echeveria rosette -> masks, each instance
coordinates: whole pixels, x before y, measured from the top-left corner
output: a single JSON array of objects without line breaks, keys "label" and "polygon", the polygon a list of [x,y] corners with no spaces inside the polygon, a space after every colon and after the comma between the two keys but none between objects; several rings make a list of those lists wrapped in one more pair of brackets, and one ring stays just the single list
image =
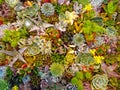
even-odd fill
[{"label": "echeveria rosette", "polygon": [[83,34],[78,33],[74,35],[73,38],[73,43],[77,46],[79,46],[85,43],[85,40]]},{"label": "echeveria rosette", "polygon": [[50,68],[50,72],[51,72],[53,76],[57,77],[62,75],[64,71],[64,66],[61,64],[57,63],[53,63]]},{"label": "echeveria rosette", "polygon": [[106,90],[106,88],[108,84],[108,78],[106,74],[101,75],[97,74],[99,75],[95,75],[92,80],[91,84],[92,88],[92,90]]},{"label": "echeveria rosette", "polygon": [[41,11],[45,16],[49,16],[53,15],[55,10],[54,11],[54,6],[50,3],[44,3],[41,7]]}]

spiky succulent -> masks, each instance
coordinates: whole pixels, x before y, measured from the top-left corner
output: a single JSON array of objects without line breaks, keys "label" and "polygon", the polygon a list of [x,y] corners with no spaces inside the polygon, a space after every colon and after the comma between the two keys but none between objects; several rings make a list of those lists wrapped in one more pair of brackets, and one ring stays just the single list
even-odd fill
[{"label": "spiky succulent", "polygon": [[56,76],[61,76],[63,74],[64,70],[64,66],[61,64],[57,63],[53,63],[50,68],[50,73],[51,71],[52,75],[58,77]]},{"label": "spiky succulent", "polygon": [[76,61],[83,65],[87,66],[92,65],[94,64],[94,60],[93,56],[89,53],[79,53],[76,58]]},{"label": "spiky succulent", "polygon": [[106,87],[108,83],[108,78],[106,74],[102,74],[104,75],[95,75],[92,80],[92,87],[93,89],[91,90],[106,90]]},{"label": "spiky succulent", "polygon": [[50,3],[44,3],[41,7],[41,12],[46,16],[50,16],[54,14],[54,6]]},{"label": "spiky succulent", "polygon": [[0,89],[3,90],[8,90],[8,86],[6,82],[2,79],[0,79]]},{"label": "spiky succulent", "polygon": [[85,43],[85,40],[83,35],[79,33],[78,33],[74,35],[73,38],[73,42],[76,46],[80,46],[80,45]]}]

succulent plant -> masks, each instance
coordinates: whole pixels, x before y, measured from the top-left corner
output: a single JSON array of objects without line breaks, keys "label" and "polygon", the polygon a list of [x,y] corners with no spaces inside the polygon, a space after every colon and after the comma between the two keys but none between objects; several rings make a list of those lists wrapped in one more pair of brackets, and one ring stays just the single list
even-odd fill
[{"label": "succulent plant", "polygon": [[91,0],[91,3],[95,9],[100,7],[102,4],[104,0]]},{"label": "succulent plant", "polygon": [[75,12],[78,14],[80,14],[80,13],[82,10],[82,4],[80,4],[77,2],[75,2],[73,7]]},{"label": "succulent plant", "polygon": [[29,46],[26,53],[28,56],[32,56],[36,55],[40,53],[40,49],[36,44],[32,44],[34,45]]},{"label": "succulent plant", "polygon": [[20,0],[5,0],[5,1],[10,7],[14,8],[17,4],[19,1]]},{"label": "succulent plant", "polygon": [[8,90],[8,86],[6,82],[2,79],[0,79],[0,89],[3,90]]},{"label": "succulent plant", "polygon": [[54,14],[54,6],[50,3],[44,3],[41,7],[41,12],[46,16],[50,16]]},{"label": "succulent plant", "polygon": [[39,47],[42,54],[46,54],[50,55],[52,53],[51,48],[51,41],[45,41],[42,46]]},{"label": "succulent plant", "polygon": [[104,37],[98,36],[96,37],[95,38],[95,42],[94,43],[95,47],[98,47],[105,43]]},{"label": "succulent plant", "polygon": [[92,65],[94,64],[94,60],[93,56],[89,53],[79,53],[76,58],[76,61],[83,65],[87,66]]},{"label": "succulent plant", "polygon": [[95,75],[92,80],[92,90],[106,90],[106,89],[108,82],[108,78],[106,74],[102,74],[104,75]]},{"label": "succulent plant", "polygon": [[79,46],[85,43],[85,40],[83,35],[79,33],[78,33],[74,35],[73,38],[73,43],[77,46]]},{"label": "succulent plant", "polygon": [[58,77],[56,76],[61,76],[63,74],[64,70],[64,66],[61,64],[57,63],[53,63],[50,68],[50,73],[51,71],[52,75]]},{"label": "succulent plant", "polygon": [[116,31],[114,27],[107,27],[105,31],[105,33],[109,36],[113,36],[113,37],[117,35],[117,29]]}]

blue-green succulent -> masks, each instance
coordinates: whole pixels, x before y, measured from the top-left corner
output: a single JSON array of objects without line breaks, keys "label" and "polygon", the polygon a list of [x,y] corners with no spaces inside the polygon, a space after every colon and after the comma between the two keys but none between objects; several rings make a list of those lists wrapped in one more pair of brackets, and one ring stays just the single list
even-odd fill
[{"label": "blue-green succulent", "polygon": [[85,43],[85,40],[83,34],[78,33],[74,35],[73,38],[73,43],[77,46],[79,46]]},{"label": "blue-green succulent", "polygon": [[49,16],[53,15],[55,10],[54,11],[54,6],[50,3],[44,3],[41,7],[41,11],[45,16]]}]

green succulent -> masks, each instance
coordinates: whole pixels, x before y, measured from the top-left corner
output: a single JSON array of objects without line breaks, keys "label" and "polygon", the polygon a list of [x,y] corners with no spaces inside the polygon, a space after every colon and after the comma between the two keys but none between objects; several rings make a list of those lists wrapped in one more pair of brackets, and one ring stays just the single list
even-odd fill
[{"label": "green succulent", "polygon": [[74,2],[78,1],[77,2],[82,4],[84,6],[90,3],[89,0],[72,0],[70,1]]},{"label": "green succulent", "polygon": [[5,30],[3,38],[3,41],[8,42],[10,43],[12,47],[16,47],[18,42],[20,39],[20,32],[19,32],[15,30]]},{"label": "green succulent", "polygon": [[0,89],[3,90],[8,90],[8,84],[2,79],[0,79]]},{"label": "green succulent", "polygon": [[17,4],[19,1],[20,0],[5,0],[5,1],[10,7],[14,8]]},{"label": "green succulent", "polygon": [[64,13],[66,12],[64,11],[70,11],[70,13],[73,9],[73,5],[71,3],[69,6],[65,4],[60,5],[58,4],[53,5],[55,6],[55,11],[57,14]]},{"label": "green succulent", "polygon": [[107,27],[105,31],[106,34],[111,37],[112,36],[116,36],[117,34],[117,30],[113,27]]},{"label": "green succulent", "polygon": [[27,29],[21,29],[19,30],[6,30],[4,31],[4,35],[2,39],[3,39],[3,41],[10,43],[12,47],[16,47],[20,39],[26,37],[26,35],[28,35],[27,31],[25,30]]},{"label": "green succulent", "polygon": [[116,11],[118,3],[119,0],[113,0],[115,1],[110,1],[104,9],[108,15],[110,15],[114,13]]},{"label": "green succulent", "polygon": [[87,66],[92,65],[94,64],[94,60],[93,56],[89,53],[79,53],[76,58],[76,61],[83,65]]},{"label": "green succulent", "polygon": [[64,59],[64,55],[59,54],[55,53],[54,52],[51,56],[51,60],[54,62],[59,63],[63,63]]},{"label": "green succulent", "polygon": [[77,86],[77,90],[84,90],[82,81],[75,77],[74,76],[71,80],[71,83],[76,86]]},{"label": "green succulent", "polygon": [[41,7],[41,11],[45,16],[49,16],[53,15],[55,10],[54,11],[54,6],[50,3],[44,3]]},{"label": "green succulent", "polygon": [[64,70],[64,66],[61,64],[57,63],[53,63],[50,68],[50,72],[51,72],[53,76],[61,76],[63,74]]},{"label": "green succulent", "polygon": [[73,37],[73,41],[76,46],[79,46],[85,43],[85,40],[83,34],[77,33],[79,34],[75,34]]},{"label": "green succulent", "polygon": [[85,34],[89,34],[87,35],[94,33],[95,33],[99,34],[104,33],[105,29],[101,26],[100,26],[96,23],[89,20],[85,20],[87,21],[84,21],[84,24],[82,30],[83,28],[83,33]]},{"label": "green succulent", "polygon": [[38,4],[33,4],[32,7],[30,7],[26,8],[24,12],[26,14],[24,15],[29,15],[31,17],[36,16],[34,15],[38,15],[36,14],[40,8]]},{"label": "green succulent", "polygon": [[91,83],[92,85],[93,90],[106,90],[106,88],[108,84],[108,78],[106,74],[102,74],[104,75],[95,75],[93,78]]}]

